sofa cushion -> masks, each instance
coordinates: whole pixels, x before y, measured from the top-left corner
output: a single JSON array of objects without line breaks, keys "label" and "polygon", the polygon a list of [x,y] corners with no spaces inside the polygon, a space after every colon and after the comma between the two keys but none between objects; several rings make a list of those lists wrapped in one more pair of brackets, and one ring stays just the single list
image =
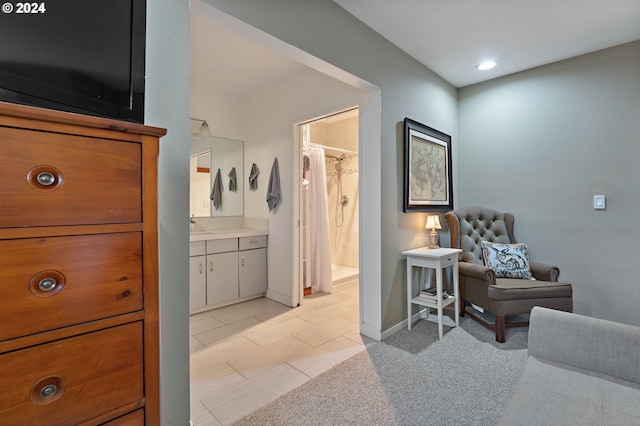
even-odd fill
[{"label": "sofa cushion", "polygon": [[613,377],[538,359],[530,356],[512,398],[508,403],[499,424],[503,426],[536,425],[627,425],[638,424],[640,417],[640,385]]},{"label": "sofa cushion", "polygon": [[526,244],[504,244],[482,241],[481,244],[484,264],[494,270],[497,277],[504,278],[527,279],[533,279],[531,271],[528,253],[528,249]]}]

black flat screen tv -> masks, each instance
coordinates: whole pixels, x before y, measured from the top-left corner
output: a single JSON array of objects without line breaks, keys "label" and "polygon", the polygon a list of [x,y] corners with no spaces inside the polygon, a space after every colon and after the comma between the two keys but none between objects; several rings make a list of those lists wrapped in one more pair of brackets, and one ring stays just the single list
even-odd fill
[{"label": "black flat screen tv", "polygon": [[31,3],[3,2],[0,14],[0,100],[10,102],[140,123],[144,120],[146,0],[51,0]]}]

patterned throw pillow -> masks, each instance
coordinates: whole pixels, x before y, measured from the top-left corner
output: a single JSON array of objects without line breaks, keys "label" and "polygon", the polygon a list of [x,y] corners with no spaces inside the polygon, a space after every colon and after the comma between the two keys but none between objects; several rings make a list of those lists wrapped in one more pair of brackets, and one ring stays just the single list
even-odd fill
[{"label": "patterned throw pillow", "polygon": [[528,254],[528,250],[526,244],[503,244],[481,241],[484,264],[492,269],[496,272],[496,277],[520,279],[534,279],[531,272]]}]

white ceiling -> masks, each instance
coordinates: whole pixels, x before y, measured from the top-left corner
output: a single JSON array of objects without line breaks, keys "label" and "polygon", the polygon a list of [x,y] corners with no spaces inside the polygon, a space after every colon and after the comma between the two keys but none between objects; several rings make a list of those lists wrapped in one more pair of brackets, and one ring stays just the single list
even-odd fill
[{"label": "white ceiling", "polygon": [[[460,87],[640,39],[640,0],[397,0],[333,0],[384,37],[455,86]],[[487,59],[495,60],[499,65],[492,70],[481,72],[476,69],[477,64]]]},{"label": "white ceiling", "polygon": [[[407,53],[455,86],[461,87],[624,43],[640,39],[640,0],[359,0],[333,0],[338,4]],[[238,96],[244,96],[270,84],[282,81],[302,71],[306,67],[267,48],[221,28],[215,24],[207,12],[208,5],[198,0],[192,0],[191,42],[192,58],[192,84],[211,87],[223,93]],[[475,66],[485,59],[494,59],[499,65],[491,71],[479,72]]]}]

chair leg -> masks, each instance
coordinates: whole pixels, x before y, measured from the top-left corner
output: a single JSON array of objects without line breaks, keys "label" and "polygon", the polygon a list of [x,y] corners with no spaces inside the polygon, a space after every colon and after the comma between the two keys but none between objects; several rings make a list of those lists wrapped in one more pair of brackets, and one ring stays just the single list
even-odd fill
[{"label": "chair leg", "polygon": [[465,300],[461,298],[460,297],[459,314],[460,317],[464,317],[465,313]]},{"label": "chair leg", "polygon": [[500,316],[496,315],[495,318],[495,331],[496,341],[499,343],[504,343],[505,341],[505,316]]}]

